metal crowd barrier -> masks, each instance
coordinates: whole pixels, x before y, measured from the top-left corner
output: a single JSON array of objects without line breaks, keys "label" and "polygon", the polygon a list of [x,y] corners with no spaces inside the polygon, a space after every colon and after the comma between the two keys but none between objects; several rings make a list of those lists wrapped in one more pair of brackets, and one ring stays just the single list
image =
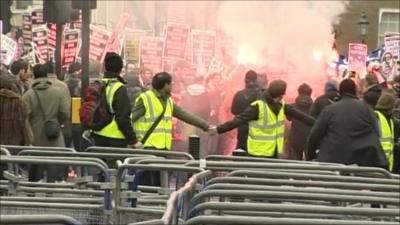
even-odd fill
[{"label": "metal crowd barrier", "polygon": [[1,224],[12,225],[16,224],[23,225],[32,225],[36,224],[39,225],[45,224],[49,224],[56,225],[54,224],[71,225],[81,225],[83,224],[73,218],[66,216],[58,215],[54,215],[48,214],[50,215],[43,214],[45,215],[0,215],[0,222]]},{"label": "metal crowd barrier", "polygon": [[[116,184],[114,196],[115,203],[114,212],[114,217],[116,224],[122,224],[136,222],[140,222],[152,220],[161,218],[164,213],[166,205],[163,205],[154,207],[146,206],[138,206],[134,204],[134,207],[123,206],[123,201],[127,200],[131,202],[135,202],[142,198],[159,199],[159,193],[147,195],[147,196],[142,193],[135,191],[135,187],[133,190],[121,190],[121,185],[123,182],[123,175],[126,170],[134,170],[137,172],[138,170],[153,171],[159,171],[170,172],[177,171],[191,173],[196,173],[204,171],[203,169],[197,168],[188,167],[172,165],[148,165],[121,163],[118,168],[115,185]],[[165,193],[161,193],[161,195],[167,195],[169,199],[171,193],[167,193],[174,191],[169,191],[164,188],[159,190],[164,190]],[[135,182],[133,182],[133,186],[136,186]]]},{"label": "metal crowd barrier", "polygon": [[[310,224],[365,225],[380,224],[385,225],[398,224],[400,220],[400,178],[380,168],[349,166],[339,164],[242,157],[220,156],[212,155],[202,160],[194,160],[190,154],[179,152],[119,148],[91,147],[82,152],[67,149],[21,146],[8,146],[0,150],[1,157],[0,162],[10,165],[9,170],[4,173],[7,180],[0,180],[0,192],[8,196],[0,196],[1,215],[26,215],[33,214],[42,215],[40,224],[46,224],[49,214],[69,216],[81,224],[121,224],[138,225],[219,224],[240,225],[259,224]],[[68,165],[81,169],[77,179],[61,183],[33,182],[26,181],[19,176],[18,164]],[[143,171],[155,171],[160,173],[161,186],[148,186],[141,184],[139,178]],[[89,166],[104,175],[104,180],[97,180],[85,171]],[[103,159],[114,159],[116,169],[112,169]],[[11,152],[18,155],[10,156],[8,151],[10,147]],[[52,220],[54,224],[62,221]]]},{"label": "metal crowd barrier", "polygon": [[[98,192],[92,193],[88,190],[84,192],[77,190],[60,189],[54,188],[46,190],[46,186],[52,186],[51,184],[44,183],[42,189],[49,195],[32,197],[29,193],[29,191],[37,192],[34,187],[25,187],[21,189],[19,185],[20,180],[16,174],[8,173],[7,178],[9,178],[8,184],[10,189],[15,191],[17,196],[11,197],[0,197],[1,211],[1,215],[26,214],[56,214],[70,216],[85,224],[109,224],[112,219],[111,188],[106,185],[102,191],[102,195]],[[92,167],[102,172],[105,176],[105,184],[110,182],[109,170],[106,164],[100,160],[95,158],[82,158],[60,157],[5,156],[0,158],[1,163],[20,164],[61,165]],[[97,195],[87,198],[75,196],[77,198],[69,197],[49,197],[61,192],[62,193],[86,195],[91,194]],[[28,196],[22,197],[17,194],[27,192]],[[35,186],[34,182],[27,182]],[[54,186],[62,186],[59,184],[53,184]]]}]

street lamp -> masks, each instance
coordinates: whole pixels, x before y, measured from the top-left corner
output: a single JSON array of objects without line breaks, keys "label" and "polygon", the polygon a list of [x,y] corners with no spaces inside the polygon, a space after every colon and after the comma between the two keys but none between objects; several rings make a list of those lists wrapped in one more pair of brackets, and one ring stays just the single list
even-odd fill
[{"label": "street lamp", "polygon": [[362,12],[361,16],[358,22],[358,23],[360,27],[360,35],[362,39],[362,43],[365,43],[365,39],[368,33],[368,27],[370,23],[368,20],[365,12]]}]

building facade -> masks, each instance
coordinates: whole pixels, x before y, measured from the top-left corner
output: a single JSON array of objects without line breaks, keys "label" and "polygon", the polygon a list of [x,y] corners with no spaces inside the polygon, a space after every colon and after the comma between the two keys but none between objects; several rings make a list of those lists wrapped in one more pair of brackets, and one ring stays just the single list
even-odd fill
[{"label": "building facade", "polygon": [[360,35],[360,27],[358,23],[363,12],[365,12],[369,22],[368,33],[364,39],[366,44],[368,45],[368,51],[372,51],[384,43],[384,36],[386,32],[399,32],[400,22],[400,1],[393,1],[381,0],[373,1],[366,0],[362,1],[348,1],[346,12],[339,16],[339,22],[335,27],[337,38],[337,47],[340,54],[347,55],[348,43],[361,43],[363,38]]}]

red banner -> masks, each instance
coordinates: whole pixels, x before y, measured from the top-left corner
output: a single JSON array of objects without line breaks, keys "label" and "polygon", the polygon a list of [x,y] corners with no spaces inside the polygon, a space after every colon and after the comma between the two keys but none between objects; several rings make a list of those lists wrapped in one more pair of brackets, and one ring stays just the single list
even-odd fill
[{"label": "red banner", "polygon": [[78,46],[79,34],[79,30],[73,29],[71,30],[67,30],[64,34],[63,56],[62,64],[64,68],[65,67],[68,68],[68,66],[76,61]]},{"label": "red banner", "polygon": [[54,58],[54,55],[56,47],[56,24],[49,23],[47,24],[48,34],[48,48],[49,58]]},{"label": "red banner", "polygon": [[31,20],[32,18],[32,26],[33,28],[45,24],[43,16],[43,10],[41,9],[35,9],[33,10],[31,16],[32,14]]},{"label": "red banner", "polygon": [[351,71],[355,71],[359,73],[366,71],[367,50],[367,45],[363,44],[355,43],[349,43],[349,47],[348,64],[348,70]]},{"label": "red banner", "polygon": [[181,59],[185,59],[186,52],[187,40],[189,36],[190,28],[189,26],[185,24],[169,23],[167,26],[166,30],[165,47],[164,53],[166,58],[169,59],[177,60]]},{"label": "red banner", "polygon": [[209,65],[212,60],[215,56],[216,50],[216,33],[215,31],[207,30],[193,30],[192,33],[192,64],[193,64],[197,66],[202,66],[207,69]]},{"label": "red banner", "polygon": [[[122,47],[121,49],[122,44],[120,41],[122,32],[125,28],[128,21],[130,17],[130,15],[126,13],[122,14],[119,21],[116,25],[111,37],[108,40],[107,46],[106,47],[105,52],[114,52],[118,54],[121,54]],[[103,57],[102,61],[105,59]],[[104,57],[105,55],[102,56]]]},{"label": "red banner", "polygon": [[35,48],[35,53],[40,63],[44,63],[44,62],[48,61],[48,48],[47,31],[47,27],[43,25],[43,26],[34,27],[32,30],[32,37]]},{"label": "red banner", "polygon": [[30,13],[25,13],[22,15],[23,23],[22,21],[23,25],[22,23],[23,29],[23,33],[24,47],[31,47],[32,37],[32,17]]},{"label": "red banner", "polygon": [[110,32],[105,29],[92,25],[90,27],[90,42],[89,57],[91,60],[98,61],[102,62],[105,52],[106,47],[109,39],[111,35]]},{"label": "red banner", "polygon": [[159,37],[142,37],[140,41],[140,52],[139,56],[140,66],[145,67],[152,69],[154,73],[161,72],[163,69],[163,56],[164,42],[163,38]]}]

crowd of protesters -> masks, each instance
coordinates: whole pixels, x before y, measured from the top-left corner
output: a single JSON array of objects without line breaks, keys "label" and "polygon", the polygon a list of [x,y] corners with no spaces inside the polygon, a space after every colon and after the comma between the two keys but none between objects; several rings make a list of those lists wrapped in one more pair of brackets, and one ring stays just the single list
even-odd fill
[{"label": "crowd of protesters", "polygon": [[[286,87],[291,85],[290,81],[276,80],[268,81],[268,75],[241,67],[230,70],[229,77],[221,72],[212,72],[200,75],[195,72],[188,62],[176,62],[171,72],[171,90],[166,94],[171,97],[175,106],[173,114],[184,121],[194,123],[199,129],[173,118],[172,142],[175,150],[187,149],[187,136],[194,134],[200,135],[202,142],[202,154],[230,154],[234,148],[248,151],[249,146],[250,124],[259,122],[261,101],[267,105],[272,113],[279,117],[281,110],[286,121],[291,121],[289,127],[287,122],[282,139],[284,150],[280,151],[275,150],[272,155],[259,155],[267,157],[281,157],[298,160],[316,160],[320,161],[383,167],[395,172],[399,172],[399,148],[398,143],[400,132],[399,119],[400,111],[399,88],[399,75],[390,83],[379,83],[376,75],[370,73],[363,79],[351,78],[339,80],[328,80],[325,85],[324,93],[316,98],[312,98],[313,89],[317,88],[304,83],[298,87],[298,95],[293,102],[286,103],[282,100],[286,92]],[[73,147],[80,151],[85,148],[81,125],[71,123],[71,98],[81,97],[81,65],[77,62],[70,65],[64,76],[55,76],[54,63],[50,62],[32,65],[23,59],[17,59],[10,65],[1,65],[0,86],[1,123],[0,128],[0,144],[69,147]],[[142,93],[154,88],[154,72],[147,68],[138,68],[128,62],[120,71],[104,71],[104,77],[117,76],[123,84],[125,100],[119,108],[124,107],[128,121],[131,114],[137,116],[126,129],[134,130],[135,122],[143,113],[136,104]],[[385,148],[382,138],[384,134],[382,122],[385,118],[394,138],[392,145],[393,159],[385,159]],[[89,76],[92,80],[103,78],[100,74],[101,64],[92,63]],[[143,147],[134,143],[140,142],[130,132],[126,131],[131,140],[120,146]],[[55,125],[55,134],[49,134],[47,126]],[[105,145],[95,134],[96,142]],[[227,132],[237,128],[237,133]],[[179,107],[185,108],[188,112],[183,112]],[[195,118],[188,115],[195,114]],[[221,135],[212,136],[217,133]]]}]

